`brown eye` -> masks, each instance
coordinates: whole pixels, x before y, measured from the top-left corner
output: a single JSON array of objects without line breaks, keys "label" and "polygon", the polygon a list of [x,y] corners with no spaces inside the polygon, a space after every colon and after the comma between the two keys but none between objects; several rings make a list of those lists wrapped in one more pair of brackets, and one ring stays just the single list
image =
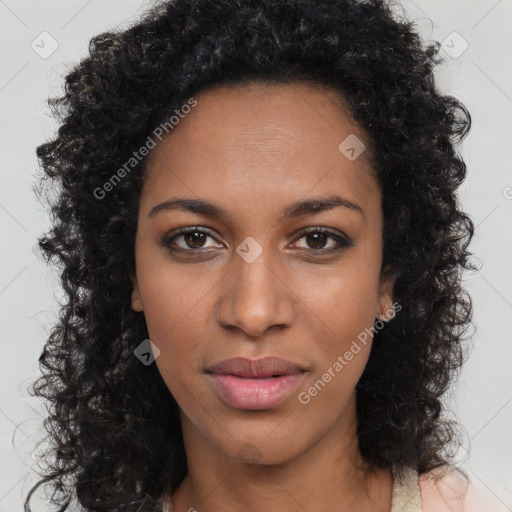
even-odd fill
[{"label": "brown eye", "polygon": [[194,248],[198,248],[202,247],[205,242],[205,238],[208,236],[201,232],[197,231],[193,231],[182,235],[185,241],[189,247]]},{"label": "brown eye", "polygon": [[[308,249],[314,252],[325,254],[353,246],[352,242],[348,237],[333,233],[322,228],[310,228],[297,240],[296,244],[302,239],[306,240],[306,247],[295,245],[296,247],[301,248]],[[331,240],[331,246],[326,248],[326,246]]]},{"label": "brown eye", "polygon": [[[345,235],[340,235],[324,229],[316,228],[309,228],[295,243],[296,248],[301,249],[322,255],[341,250],[345,248],[353,246],[352,241]],[[167,236],[162,240],[162,245],[172,251],[191,253],[201,253],[203,249],[209,249],[215,247],[215,245],[205,245],[208,238],[215,239],[207,229],[192,227],[181,231],[173,235]],[[300,240],[306,240],[306,246],[297,245]],[[181,243],[177,242],[182,239]]]},{"label": "brown eye", "polygon": [[309,233],[304,237],[308,240],[308,244],[311,248],[316,249],[321,249],[323,248],[330,237],[324,233],[317,232],[315,233]]},{"label": "brown eye", "polygon": [[[165,237],[162,241],[162,245],[166,247],[170,250],[173,250],[189,252],[194,252],[194,250],[207,249],[215,246],[212,245],[208,246],[204,245],[209,237],[213,240],[213,236],[206,230],[198,228],[192,228],[183,230],[172,236]],[[176,240],[183,239],[184,244],[178,244]]]}]

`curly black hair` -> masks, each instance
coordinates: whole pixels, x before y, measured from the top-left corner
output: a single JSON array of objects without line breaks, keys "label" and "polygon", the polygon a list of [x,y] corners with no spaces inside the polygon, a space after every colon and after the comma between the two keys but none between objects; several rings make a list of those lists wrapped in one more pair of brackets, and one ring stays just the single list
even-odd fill
[{"label": "curly black hair", "polygon": [[458,440],[459,424],[446,418],[442,398],[458,374],[467,354],[466,333],[473,320],[471,299],[461,282],[464,270],[473,269],[467,249],[473,235],[473,222],[461,209],[456,192],[466,175],[466,166],[456,147],[470,130],[471,117],[463,103],[437,90],[432,69],[441,62],[439,42],[425,43],[398,6],[379,0],[171,0],[153,5],[131,26],[99,34],[90,40],[89,54],[67,73],[63,96],[47,100],[60,124],[57,136],[36,148],[43,172],[35,189],[39,197],[49,187],[52,227],[38,241],[48,263],[58,266],[65,299],[39,360],[43,374],[29,390],[50,404],[45,424],[51,447],[45,457],[46,472],[26,497],[25,511],[36,488],[46,482],[54,487],[50,502],[64,512],[75,498],[84,510],[159,510],[162,496],[170,496],[188,473],[177,404],[155,365],[144,366],[133,351],[148,335],[144,314],[131,309],[132,283],[128,276],[135,273],[134,245],[139,201],[147,159],[143,158],[113,186],[106,185],[116,172],[164,121],[196,94],[215,85],[301,83],[329,87],[341,93],[353,117],[367,133],[372,162],[383,196],[384,233],[383,268],[392,268],[396,277],[392,296],[403,308],[383,329],[375,333],[369,361],[357,385],[357,433],[361,454],[371,467],[416,469],[420,474],[451,464],[450,448]]}]

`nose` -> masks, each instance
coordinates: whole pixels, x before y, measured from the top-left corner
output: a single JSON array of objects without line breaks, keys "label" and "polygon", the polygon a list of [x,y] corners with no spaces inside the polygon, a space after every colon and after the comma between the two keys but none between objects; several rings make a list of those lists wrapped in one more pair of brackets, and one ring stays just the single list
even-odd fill
[{"label": "nose", "polygon": [[250,263],[237,255],[233,268],[226,277],[226,285],[222,292],[222,296],[217,309],[217,320],[223,327],[230,328],[236,327],[242,330],[249,336],[258,337],[271,326],[291,326],[295,313],[293,288],[285,271],[266,257],[270,250],[262,252],[258,258]]}]

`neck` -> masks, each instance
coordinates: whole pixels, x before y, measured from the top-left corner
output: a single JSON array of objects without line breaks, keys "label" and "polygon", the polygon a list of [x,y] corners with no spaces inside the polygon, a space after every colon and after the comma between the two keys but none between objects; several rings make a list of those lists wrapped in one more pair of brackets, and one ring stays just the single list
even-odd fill
[{"label": "neck", "polygon": [[391,471],[384,469],[370,469],[363,459],[358,448],[355,421],[349,424],[337,423],[309,448],[294,457],[278,463],[267,463],[262,459],[240,461],[240,457],[229,456],[207,441],[189,420],[182,414],[183,431],[189,471],[182,483],[172,496],[173,512],[182,512],[193,510],[204,512],[235,512],[243,509],[248,512],[295,512],[302,509],[311,512],[334,510],[341,512],[390,512],[393,481]]}]

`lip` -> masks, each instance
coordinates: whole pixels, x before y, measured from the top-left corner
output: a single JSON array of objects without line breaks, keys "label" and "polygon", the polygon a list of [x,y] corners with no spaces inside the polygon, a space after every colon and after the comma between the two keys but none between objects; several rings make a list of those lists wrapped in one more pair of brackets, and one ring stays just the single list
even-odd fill
[{"label": "lip", "polygon": [[299,384],[306,372],[298,364],[278,358],[269,356],[258,360],[252,360],[244,358],[236,358],[223,361],[214,365],[207,370],[208,377],[216,394],[227,404],[238,409],[258,410],[271,408],[276,406],[284,400]]},{"label": "lip", "polygon": [[229,374],[244,378],[260,378],[271,377],[277,375],[286,375],[297,374],[305,370],[296,363],[272,356],[268,356],[260,359],[254,360],[241,357],[234,358],[222,361],[208,368],[207,373],[222,374],[222,375]]}]

